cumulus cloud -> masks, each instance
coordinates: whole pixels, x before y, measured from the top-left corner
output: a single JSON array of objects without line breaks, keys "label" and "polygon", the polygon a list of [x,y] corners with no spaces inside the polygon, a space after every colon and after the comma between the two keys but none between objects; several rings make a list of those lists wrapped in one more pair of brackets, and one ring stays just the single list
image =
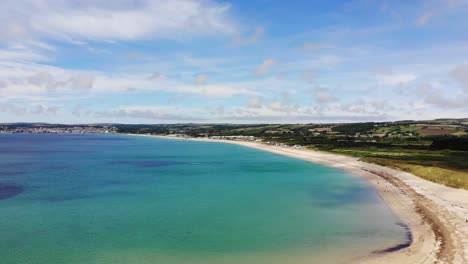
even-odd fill
[{"label": "cumulus cloud", "polygon": [[56,115],[61,108],[60,106],[52,105],[46,105],[41,104],[33,106],[33,107],[29,113],[41,115],[42,114],[49,114]]},{"label": "cumulus cloud", "polygon": [[278,61],[275,60],[270,58],[263,61],[261,65],[255,70],[254,74],[257,76],[262,76],[268,74],[271,68],[277,65],[278,65]]},{"label": "cumulus cloud", "polygon": [[92,88],[93,86],[94,79],[93,76],[87,75],[79,75],[81,76],[76,76],[71,78],[67,81],[67,85],[72,89],[79,90],[88,90]]},{"label": "cumulus cloud", "polygon": [[468,109],[468,64],[461,64],[452,69],[449,73],[453,80],[455,80],[461,89],[459,90],[453,88],[449,90],[450,92],[447,91],[446,86],[451,84],[446,84],[437,88],[430,84],[425,84],[417,89],[418,93],[423,96],[423,100],[426,104],[437,107],[441,109]]},{"label": "cumulus cloud", "polygon": [[315,100],[321,104],[334,102],[338,101],[338,98],[333,94],[329,91],[329,89],[321,87],[320,87],[313,89],[313,95]]},{"label": "cumulus cloud", "polygon": [[39,72],[31,76],[27,79],[30,84],[42,86],[43,85],[47,85],[55,81],[53,76],[48,72]]},{"label": "cumulus cloud", "polygon": [[263,105],[263,99],[260,97],[252,97],[254,98],[249,98],[247,103],[247,107],[250,108],[261,108]]},{"label": "cumulus cloud", "polygon": [[30,48],[21,46],[17,46],[19,47],[12,47],[1,49],[0,50],[0,60],[3,61],[19,62],[30,61],[46,61],[49,59],[48,58],[39,52]]},{"label": "cumulus cloud", "polygon": [[390,86],[401,86],[406,85],[415,80],[417,76],[413,74],[409,73],[397,73],[392,71],[386,70],[379,70],[378,72],[377,70],[376,80],[377,80],[379,84]]},{"label": "cumulus cloud", "polygon": [[[266,121],[276,123],[287,123],[323,121],[356,121],[385,120],[389,119],[390,115],[384,111],[375,111],[371,105],[372,104],[367,102],[363,105],[359,104],[361,109],[357,112],[356,104],[350,104],[346,106],[336,105],[332,107],[322,107],[300,106],[286,103],[280,100],[277,100],[258,108],[252,108],[247,105],[246,107],[236,107],[226,110],[224,116],[218,117],[224,120],[247,122],[264,122]],[[341,106],[344,110],[340,109]],[[352,112],[349,111],[351,108]]]},{"label": "cumulus cloud", "polygon": [[56,92],[60,89],[81,90],[88,90],[93,87],[94,77],[88,74],[83,74],[72,76],[65,80],[61,80],[57,79],[49,72],[45,71],[41,71],[36,73],[31,76],[27,77],[27,84],[38,87],[42,87],[48,92]]},{"label": "cumulus cloud", "polygon": [[396,109],[393,105],[393,103],[385,100],[367,100],[360,98],[346,103],[337,104],[331,108],[331,111],[345,115],[347,114],[351,116],[372,116],[389,117],[392,113],[404,111],[403,109]]},{"label": "cumulus cloud", "polygon": [[27,113],[27,108],[23,106],[20,106],[16,104],[5,102],[0,102],[0,112],[7,113],[11,113],[17,116],[23,115]]},{"label": "cumulus cloud", "polygon": [[238,32],[236,23],[230,18],[229,13],[230,5],[211,1],[173,0],[169,1],[159,0],[145,0],[137,1],[129,0],[111,1],[97,0],[91,1],[87,0],[79,1],[45,0],[25,0],[19,1],[5,0],[0,2],[0,40],[7,41],[29,38],[52,38],[71,41],[79,45],[83,41],[104,41],[146,39],[153,38],[174,39],[192,36],[222,34],[232,35]]},{"label": "cumulus cloud", "polygon": [[423,84],[419,86],[416,88],[416,92],[418,95],[425,96],[430,93],[434,92],[434,88],[432,84],[428,83],[423,83]]},{"label": "cumulus cloud", "polygon": [[53,92],[55,97],[58,94],[62,95],[76,91],[89,91],[93,88],[95,79],[94,72],[89,71],[69,70],[53,66],[28,62],[22,62],[0,61],[0,79],[4,82],[5,86],[2,90],[1,98],[6,99],[10,98],[25,99],[35,96],[48,96]]},{"label": "cumulus cloud", "polygon": [[93,112],[88,108],[92,105],[88,104],[78,104],[74,106],[72,110],[72,115],[77,116],[75,117],[80,117],[84,115],[89,115]]},{"label": "cumulus cloud", "polygon": [[160,77],[156,79],[151,79],[145,74],[132,74],[118,75],[106,72],[92,71],[84,71],[68,70],[57,67],[40,64],[9,62],[0,62],[0,79],[4,88],[0,89],[2,98],[21,98],[25,99],[42,95],[47,96],[61,94],[79,93],[94,94],[135,91],[156,91],[179,95],[195,95],[207,97],[229,97],[238,95],[257,96],[260,94],[249,88],[252,84],[248,83],[244,84],[232,83],[220,83],[206,84],[207,75],[202,75],[198,76],[198,84],[187,82],[173,78],[166,78]]},{"label": "cumulus cloud", "polygon": [[[194,108],[187,108],[172,106],[143,106],[136,105],[132,106],[126,106],[108,110],[98,111],[91,113],[94,117],[108,119],[110,118],[120,120],[129,118],[134,119],[143,119],[157,121],[179,121],[183,122],[200,121],[204,121],[205,119],[201,117],[200,109]],[[206,115],[206,112],[202,113]],[[189,113],[191,114],[184,114]]]},{"label": "cumulus cloud", "polygon": [[468,64],[461,64],[463,65],[459,65],[451,71],[451,74],[453,77],[461,86],[467,93],[468,91]]},{"label": "cumulus cloud", "polygon": [[432,92],[425,97],[424,100],[425,103],[438,107],[442,109],[455,108],[468,108],[468,96],[463,94],[464,95],[456,96],[450,96],[445,94],[441,92]]},{"label": "cumulus cloud", "polygon": [[237,95],[258,95],[258,93],[254,91],[248,90],[250,89],[240,88],[234,87],[221,84],[217,85],[216,84],[212,85],[202,85],[200,90],[196,87],[188,86],[183,86],[179,87],[179,91],[184,92],[195,94],[203,95],[209,97],[229,97]]},{"label": "cumulus cloud", "polygon": [[224,115],[225,111],[225,107],[223,106],[219,106],[211,113],[215,113],[213,114],[220,116]]},{"label": "cumulus cloud", "polygon": [[31,85],[38,86],[45,88],[47,91],[52,92],[56,91],[57,87],[59,84],[52,75],[48,72],[43,71],[41,72],[35,73],[35,74],[27,78],[27,82]]}]

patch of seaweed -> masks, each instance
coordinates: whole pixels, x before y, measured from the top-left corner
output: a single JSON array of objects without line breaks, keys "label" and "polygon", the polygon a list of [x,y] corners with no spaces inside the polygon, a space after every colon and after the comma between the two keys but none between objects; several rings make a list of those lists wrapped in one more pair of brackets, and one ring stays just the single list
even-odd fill
[{"label": "patch of seaweed", "polygon": [[395,252],[404,248],[406,248],[410,246],[413,242],[413,235],[408,225],[407,225],[403,223],[395,223],[398,225],[402,227],[406,232],[406,241],[404,242],[388,248],[374,252],[375,253],[379,254],[380,253],[388,253]]},{"label": "patch of seaweed", "polygon": [[11,198],[17,195],[18,195],[24,191],[24,188],[21,186],[5,184],[0,184],[0,200]]},{"label": "patch of seaweed", "polygon": [[151,168],[168,166],[181,165],[187,165],[191,163],[187,162],[169,161],[149,160],[145,160],[141,161],[113,161],[108,163],[108,164],[113,165],[128,165],[136,167],[145,168]]}]

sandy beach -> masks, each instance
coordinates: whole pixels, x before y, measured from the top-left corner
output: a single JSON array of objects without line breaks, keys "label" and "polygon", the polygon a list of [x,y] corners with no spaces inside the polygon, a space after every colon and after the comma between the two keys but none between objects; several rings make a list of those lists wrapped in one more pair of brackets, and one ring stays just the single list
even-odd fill
[{"label": "sandy beach", "polygon": [[378,190],[381,197],[401,220],[405,224],[409,227],[409,231],[407,244],[397,245],[393,248],[371,253],[367,256],[357,259],[346,261],[346,263],[412,263],[468,263],[468,191],[448,187],[431,182],[405,172],[377,165],[359,161],[358,158],[296,148],[269,145],[258,142],[254,142],[192,138],[179,138],[164,136],[153,136],[181,140],[192,140],[230,143],[288,156],[344,170],[358,177],[364,178]]}]

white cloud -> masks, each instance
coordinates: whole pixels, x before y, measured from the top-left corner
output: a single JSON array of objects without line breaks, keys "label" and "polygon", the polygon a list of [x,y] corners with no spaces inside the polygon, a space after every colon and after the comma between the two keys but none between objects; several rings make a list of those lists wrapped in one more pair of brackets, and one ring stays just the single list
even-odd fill
[{"label": "white cloud", "polygon": [[86,0],[80,1],[48,0],[25,0],[19,1],[5,0],[0,2],[0,40],[7,41],[14,41],[20,39],[49,38],[71,41],[78,44],[84,41],[105,41],[147,39],[152,38],[175,39],[201,35],[212,35],[223,34],[232,35],[238,32],[237,25],[229,16],[228,12],[231,7],[227,4],[220,4],[213,1],[189,0],[145,0],[137,1],[129,0],[111,1],[98,0],[90,1]]},{"label": "white cloud", "polygon": [[87,114],[106,120],[112,119],[116,120],[129,119],[138,119],[162,121],[174,121],[183,122],[202,121],[206,119],[200,117],[207,113],[201,109],[192,107],[193,108],[188,108],[172,106],[156,106],[134,105],[130,105],[107,110],[97,111],[91,112]]},{"label": "white cloud", "polygon": [[83,115],[89,115],[93,112],[88,108],[92,105],[88,104],[78,104],[73,107],[72,112],[71,112],[73,116],[79,117]]},{"label": "white cloud", "polygon": [[88,91],[92,89],[94,84],[94,76],[95,72],[87,71],[67,70],[57,67],[40,64],[20,62],[0,62],[0,80],[2,80],[4,87],[0,92],[0,96],[5,99],[20,98],[30,98],[43,95],[48,96],[52,93],[59,93],[63,95],[72,92],[77,92]]},{"label": "white cloud", "polygon": [[40,115],[46,114],[56,115],[61,109],[61,107],[59,106],[53,105],[49,105],[40,104],[33,106],[33,107],[30,111],[30,113]]},{"label": "white cloud", "polygon": [[468,109],[468,96],[464,94],[463,94],[456,96],[449,96],[443,93],[439,92],[433,92],[429,94],[424,98],[424,102],[431,105],[436,106],[442,109],[457,108],[462,108]]},{"label": "white cloud", "polygon": [[430,93],[434,92],[434,88],[433,84],[429,83],[423,83],[423,84],[416,88],[416,93],[421,96],[425,96]]},{"label": "white cloud", "polygon": [[338,101],[338,98],[327,89],[326,88],[318,87],[313,90],[313,94],[315,99],[316,100],[320,103],[329,103]]},{"label": "white cloud", "polygon": [[67,85],[72,89],[77,90],[88,90],[92,88],[93,86],[94,79],[93,76],[85,74],[77,76],[71,78],[67,81]]},{"label": "white cloud", "polygon": [[[387,100],[377,100],[359,99],[342,103],[334,103],[324,106],[301,106],[291,103],[287,99],[267,101],[259,97],[251,97],[245,105],[239,106],[192,106],[158,105],[154,106],[142,105],[131,105],[95,111],[88,111],[85,115],[103,120],[146,120],[166,122],[253,122],[292,123],[301,122],[362,121],[412,119],[422,119],[427,118],[428,109],[433,109],[433,105],[422,102],[407,102]],[[459,118],[460,113],[450,115]]]},{"label": "white cloud", "polygon": [[413,74],[407,73],[396,73],[389,71],[380,71],[379,73],[378,71],[376,78],[379,83],[383,85],[394,86],[402,86],[407,84],[415,80],[417,76]]},{"label": "white cloud", "polygon": [[275,111],[282,111],[284,108],[284,104],[280,101],[274,101],[270,104],[269,108]]},{"label": "white cloud", "polygon": [[20,106],[16,104],[5,102],[0,102],[0,113],[11,113],[17,116],[19,115],[23,115],[27,113],[27,109],[23,106]]},{"label": "white cloud", "polygon": [[451,74],[455,79],[467,93],[468,91],[468,64],[461,64],[463,65],[459,65],[451,71]]},{"label": "white cloud", "polygon": [[251,83],[216,83],[206,84],[207,75],[198,75],[197,83],[186,82],[176,79],[170,79],[161,75],[157,78],[148,78],[148,74],[134,74],[118,75],[110,73],[94,71],[86,71],[68,70],[57,67],[32,63],[0,62],[0,77],[2,88],[0,90],[0,96],[4,99],[25,99],[40,96],[62,95],[71,94],[82,96],[84,92],[91,95],[107,93],[119,93],[131,91],[157,91],[175,94],[195,95],[207,97],[213,97],[226,98],[237,95],[258,96],[259,93],[250,89]]},{"label": "white cloud", "polygon": [[247,107],[250,108],[261,108],[263,105],[263,101],[261,97],[252,97],[254,98],[249,98],[247,103]]},{"label": "white cloud", "polygon": [[202,86],[202,88],[200,92],[197,91],[192,88],[194,87],[186,87],[186,89],[180,89],[186,91],[190,93],[198,94],[210,97],[229,97],[237,95],[258,95],[258,93],[244,88],[238,88],[230,86],[228,86],[220,84],[221,85],[206,85]]},{"label": "white cloud", "polygon": [[278,63],[276,60],[270,58],[263,61],[261,65],[255,70],[254,74],[258,76],[262,76],[268,74],[271,68],[279,64]]},{"label": "white cloud", "polygon": [[54,83],[55,81],[54,77],[48,72],[42,71],[44,72],[39,72],[27,78],[28,83],[33,85],[42,86],[48,87]]},{"label": "white cloud", "polygon": [[186,83],[179,80],[175,80],[161,77],[157,80],[149,81],[142,76],[138,75],[115,76],[100,74],[95,76],[94,86],[92,90],[96,92],[124,92],[130,89],[142,91],[157,91],[176,94],[197,95],[207,97],[213,97],[226,98],[238,95],[258,95],[258,93],[247,88],[240,87],[237,85],[218,83],[220,84],[204,84],[202,83],[198,84]]},{"label": "white cloud", "polygon": [[24,47],[14,47],[12,48],[0,49],[0,61],[45,61],[49,59],[44,55],[34,50]]}]

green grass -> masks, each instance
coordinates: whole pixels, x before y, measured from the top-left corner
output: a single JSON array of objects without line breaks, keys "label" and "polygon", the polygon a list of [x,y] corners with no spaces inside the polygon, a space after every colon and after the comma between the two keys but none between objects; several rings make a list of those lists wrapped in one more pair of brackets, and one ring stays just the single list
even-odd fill
[{"label": "green grass", "polygon": [[410,173],[430,181],[440,184],[455,188],[464,189],[468,190],[468,172],[449,169],[433,166],[428,166],[416,165],[404,162],[400,162],[392,159],[374,158],[366,157],[361,159],[363,161],[373,163],[402,170]]},{"label": "green grass", "polygon": [[458,131],[453,133],[450,135],[459,136],[463,136],[468,135],[468,133],[463,131]]},{"label": "green grass", "polygon": [[406,125],[402,125],[398,126],[392,126],[380,127],[374,131],[376,132],[374,133],[387,133],[396,131],[400,131],[402,133],[413,133],[423,128],[422,126]]},{"label": "green grass", "polygon": [[406,171],[420,177],[437,183],[456,188],[468,189],[468,152],[464,151],[440,150],[391,149],[347,148],[335,148],[326,150],[334,153],[347,155],[361,157],[361,160]]}]

